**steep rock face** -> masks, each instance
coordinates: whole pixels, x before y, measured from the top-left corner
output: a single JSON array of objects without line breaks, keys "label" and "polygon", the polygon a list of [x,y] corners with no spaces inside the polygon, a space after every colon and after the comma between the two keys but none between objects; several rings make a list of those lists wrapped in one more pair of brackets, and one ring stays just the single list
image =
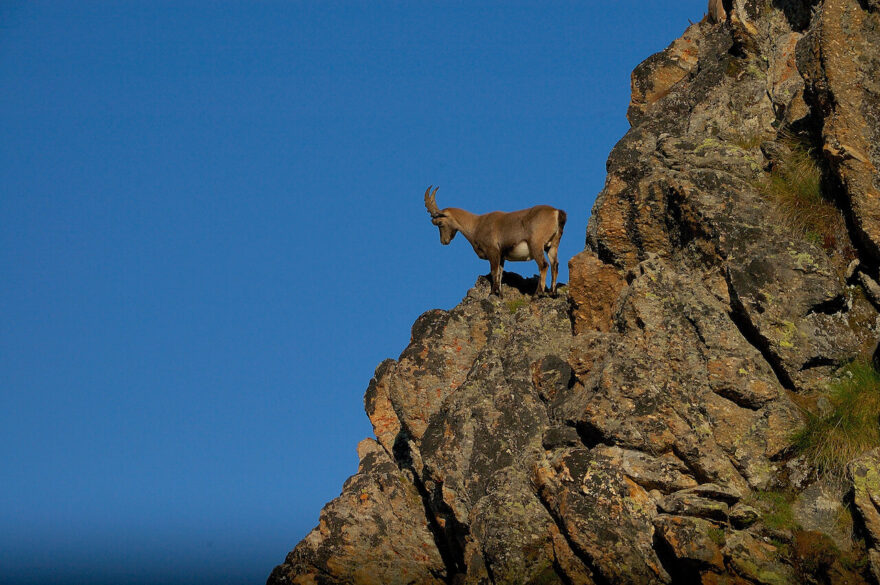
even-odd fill
[{"label": "steep rock face", "polygon": [[[449,313],[428,312],[414,327],[413,341],[398,362],[379,369],[366,397],[368,415],[374,423],[397,415],[401,428],[391,448],[400,463],[412,471],[427,498],[434,521],[441,527],[439,547],[446,550],[450,573],[464,575],[469,583],[500,579],[504,582],[525,582],[554,573],[553,562],[571,563],[573,555],[547,512],[528,485],[532,462],[543,452],[542,438],[550,423],[545,400],[567,389],[572,373],[565,361],[572,336],[566,299],[542,299],[532,303],[516,289],[505,290],[506,302],[488,298],[488,290],[482,280],[463,302]],[[463,373],[460,383],[432,385],[429,391],[438,398],[431,408],[425,401],[418,406],[418,416],[424,415],[425,426],[414,428],[408,422],[412,413],[394,392],[407,393],[426,370],[412,367],[426,352],[425,346],[444,347],[450,347],[441,366]],[[422,338],[421,322],[430,321],[431,339]],[[469,337],[458,334],[461,323],[478,333]],[[393,407],[394,415],[382,408]],[[427,379],[433,366],[427,366]]]},{"label": "steep rock face", "polygon": [[798,51],[798,65],[807,83],[807,98],[811,105],[823,114],[822,137],[823,152],[841,185],[841,196],[850,207],[853,227],[859,243],[875,262],[880,258],[880,131],[880,7],[876,1],[828,0],[824,2]]},{"label": "steep rock face", "polygon": [[579,382],[558,403],[557,409],[567,423],[582,429],[594,444],[600,442],[677,459],[697,481],[719,483],[743,493],[750,488],[767,488],[774,480],[773,460],[787,447],[787,431],[799,422],[799,415],[759,351],[747,341],[729,314],[724,283],[714,274],[702,275],[680,271],[659,257],[651,257],[628,273],[630,284],[621,296],[612,333],[577,338],[576,349],[593,357],[575,368]]},{"label": "steep rock face", "polygon": [[[365,396],[365,405],[380,445],[419,494],[424,507],[420,518],[389,506],[380,512],[388,517],[351,516],[353,523],[372,522],[385,526],[392,517],[414,523],[413,528],[379,534],[371,530],[373,547],[386,548],[382,536],[396,540],[398,548],[420,549],[423,531],[431,530],[436,557],[444,559],[443,577],[471,583],[560,582],[564,574],[582,583],[590,583],[590,568],[576,555],[532,485],[533,469],[545,452],[544,441],[572,446],[581,443],[573,428],[555,428],[547,404],[569,388],[573,372],[566,362],[572,338],[567,297],[534,299],[520,291],[534,290],[535,282],[505,274],[504,301],[489,296],[488,281],[482,277],[461,304],[450,311],[428,311],[413,325],[412,340],[398,360],[387,360],[378,367]],[[341,566],[355,561],[364,573],[368,566],[383,570],[388,554],[369,558],[350,556],[339,559],[337,537],[318,526],[271,576],[270,583],[361,583],[349,575],[312,570],[310,558],[335,558]],[[356,502],[349,486],[371,481],[372,468],[362,462],[360,472],[349,481],[339,499],[329,504],[323,515]],[[409,570],[384,578],[384,583],[423,583],[423,576]]]},{"label": "steep rock face", "polygon": [[[734,10],[730,28],[696,24],[707,30],[699,37],[700,65],[652,106],[610,154],[606,187],[598,198],[588,229],[588,244],[605,263],[630,269],[652,252],[703,272],[717,266],[729,289],[731,308],[773,366],[783,386],[803,391],[826,379],[828,368],[849,359],[866,341],[860,327],[851,327],[845,309],[856,300],[843,282],[849,251],[847,245],[829,246],[830,251],[781,227],[772,205],[758,188],[765,168],[774,163],[759,146],[778,137],[776,127],[787,122],[819,129],[825,119],[819,109],[808,111],[791,102],[802,101],[805,85],[791,58],[791,45],[801,34],[788,29],[783,11],[772,11],[753,21],[749,9]],[[803,43],[822,33],[826,12],[821,10]],[[655,62],[648,60],[635,71],[634,78],[650,76]],[[871,221],[870,214],[851,214],[854,227]],[[799,120],[786,120],[791,111],[806,113]],[[841,179],[831,170],[825,181]]]},{"label": "steep rock face", "polygon": [[[857,583],[880,578],[878,456],[872,451],[850,464],[846,478],[817,478],[791,450],[791,434],[803,423],[799,404],[815,400],[844,363],[873,353],[877,338],[880,154],[880,6],[873,0],[786,1],[724,0],[712,4],[712,17],[691,26],[680,39],[636,68],[628,117],[633,127],[609,155],[607,179],[588,224],[586,250],[570,260],[570,281],[557,298],[531,298],[534,282],[505,274],[504,301],[491,296],[484,277],[452,311],[429,310],[414,323],[411,342],[398,359],[380,363],[365,395],[365,406],[377,439],[362,442],[360,468],[322,513],[321,522],[272,574],[268,583],[802,583]],[[801,150],[814,169],[820,221],[804,220],[771,187]],[[780,525],[771,503],[782,494],[791,501],[792,526]],[[837,559],[841,549],[866,561],[846,564]]]},{"label": "steep rock face", "polygon": [[[289,555],[285,564],[275,569],[268,580],[275,583],[356,583],[380,585],[401,582],[432,584],[442,584],[445,568],[427,525],[420,495],[412,483],[373,439],[365,439],[358,447],[360,462],[358,473],[346,482],[341,496],[326,506],[321,514],[319,525]],[[288,571],[287,567],[296,567],[295,575]],[[407,538],[397,538],[401,534],[406,534]]]}]

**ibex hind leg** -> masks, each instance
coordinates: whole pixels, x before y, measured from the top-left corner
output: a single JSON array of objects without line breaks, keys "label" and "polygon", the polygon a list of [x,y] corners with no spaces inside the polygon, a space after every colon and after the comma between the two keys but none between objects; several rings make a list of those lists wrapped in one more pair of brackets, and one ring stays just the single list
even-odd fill
[{"label": "ibex hind leg", "polygon": [[543,250],[540,246],[534,246],[530,243],[529,248],[530,253],[538,265],[540,275],[538,284],[536,290],[536,296],[542,295],[545,290],[546,279],[548,264],[545,258]]},{"label": "ibex hind leg", "polygon": [[540,270],[539,281],[536,290],[536,296],[543,296],[546,291],[546,280],[548,264],[547,265],[546,260],[541,266],[539,263],[539,272]]},{"label": "ibex hind leg", "polygon": [[558,263],[558,250],[566,221],[567,216],[563,210],[557,210],[557,229],[553,236],[546,246],[548,256],[550,260],[551,268],[551,277],[552,281],[551,288],[551,294],[556,297],[557,291]]},{"label": "ibex hind leg", "polygon": [[556,296],[557,292],[558,262],[558,247],[550,247],[547,252],[550,262],[552,284],[551,282],[551,295]]}]

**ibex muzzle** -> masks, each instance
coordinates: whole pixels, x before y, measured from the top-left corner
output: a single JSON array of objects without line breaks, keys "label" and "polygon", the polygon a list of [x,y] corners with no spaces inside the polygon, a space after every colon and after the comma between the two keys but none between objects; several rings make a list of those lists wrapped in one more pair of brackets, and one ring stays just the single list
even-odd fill
[{"label": "ibex muzzle", "polygon": [[[429,187],[425,193],[425,205],[432,218],[432,223],[439,227],[441,244],[448,245],[459,231],[471,244],[478,257],[490,261],[493,294],[501,295],[501,277],[505,260],[522,261],[535,260],[541,273],[536,295],[544,292],[548,265],[551,269],[551,293],[556,295],[558,270],[558,248],[567,217],[565,211],[545,205],[541,205],[514,212],[494,212],[478,215],[456,208],[439,209],[436,202],[436,193],[439,188]],[[545,250],[550,262],[544,256]]]}]

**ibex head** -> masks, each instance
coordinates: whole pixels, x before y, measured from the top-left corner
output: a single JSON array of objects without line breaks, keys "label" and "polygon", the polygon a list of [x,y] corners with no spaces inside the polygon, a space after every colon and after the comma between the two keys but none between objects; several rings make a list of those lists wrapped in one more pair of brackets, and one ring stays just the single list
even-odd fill
[{"label": "ibex head", "polygon": [[435,188],[431,194],[432,185],[425,191],[425,205],[432,218],[432,223],[439,227],[441,243],[447,246],[452,240],[458,231],[453,222],[444,211],[439,209],[436,202],[436,193],[439,187]]}]

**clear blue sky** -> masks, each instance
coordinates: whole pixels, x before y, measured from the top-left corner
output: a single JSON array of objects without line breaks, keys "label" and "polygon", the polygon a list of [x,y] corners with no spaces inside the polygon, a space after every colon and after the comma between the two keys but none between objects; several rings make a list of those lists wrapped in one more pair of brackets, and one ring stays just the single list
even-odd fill
[{"label": "clear blue sky", "polygon": [[[439,184],[438,203],[482,212],[547,203],[567,210],[569,220],[560,253],[564,262],[582,248],[589,209],[604,180],[604,159],[625,131],[630,72],[638,62],[666,46],[705,11],[705,2],[330,2],[5,2],[0,3],[0,555],[0,579],[5,583],[258,583],[317,522],[319,511],[356,469],[356,443],[372,433],[361,398],[377,363],[404,350],[412,322],[426,309],[454,306],[487,267],[460,237],[444,248],[422,204],[425,187]],[[507,265],[528,277],[537,271],[532,262]]]}]

